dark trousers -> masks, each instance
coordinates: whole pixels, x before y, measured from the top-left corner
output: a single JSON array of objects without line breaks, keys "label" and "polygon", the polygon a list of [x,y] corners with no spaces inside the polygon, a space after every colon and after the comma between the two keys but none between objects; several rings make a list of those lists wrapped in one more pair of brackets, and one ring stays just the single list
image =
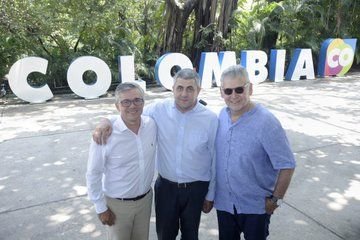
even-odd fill
[{"label": "dark trousers", "polygon": [[266,240],[266,238],[269,234],[270,215],[266,214],[237,214],[235,209],[235,215],[227,212],[217,210],[217,214],[219,231],[219,240],[240,240],[240,234],[243,233],[246,240]]},{"label": "dark trousers", "polygon": [[156,223],[156,231],[159,240],[175,240],[180,228],[181,234],[181,240],[198,240],[198,232],[202,208],[208,189],[209,182],[198,181],[184,184],[178,184],[170,181],[159,176],[156,181],[154,189],[155,189],[155,201]]}]

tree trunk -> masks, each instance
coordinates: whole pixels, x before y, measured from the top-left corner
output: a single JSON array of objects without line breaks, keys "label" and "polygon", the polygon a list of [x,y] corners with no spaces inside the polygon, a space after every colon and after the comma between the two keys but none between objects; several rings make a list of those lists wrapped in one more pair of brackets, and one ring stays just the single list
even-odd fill
[{"label": "tree trunk", "polygon": [[[269,53],[272,48],[273,50],[276,46],[278,35],[279,35],[277,31],[270,30],[268,26],[265,26],[265,35],[263,39],[262,45],[262,49],[263,49]],[[277,13],[273,12],[271,12],[269,17],[272,24],[275,25],[275,24],[280,25],[281,18],[280,17]],[[268,2],[269,4],[273,2],[280,2],[280,0],[268,0]]]},{"label": "tree trunk", "polygon": [[342,16],[342,12],[343,4],[340,0],[337,5],[336,18],[336,28],[335,35],[336,37],[340,37],[341,35]]},{"label": "tree trunk", "polygon": [[181,52],[182,48],[182,40],[184,31],[190,14],[193,10],[199,0],[190,0],[182,1],[170,0],[166,0],[166,23],[164,37],[162,47],[160,51],[161,54],[168,52]]},{"label": "tree trunk", "polygon": [[[215,17],[217,5],[217,0],[200,0],[197,5],[195,9],[195,22],[192,49],[192,58],[195,64],[194,64],[197,68],[201,56],[201,52],[206,51],[210,51],[212,47],[215,27]],[[207,32],[206,34],[201,30],[205,28],[210,28],[212,32]],[[201,40],[203,42],[200,47],[198,46]]]},{"label": "tree trunk", "polygon": [[[220,14],[218,20],[217,30],[218,34],[221,33],[223,39],[227,38],[227,34],[229,33],[231,29],[229,27],[229,22],[231,18],[232,14],[237,7],[238,0],[224,0],[222,1],[221,2],[221,7]],[[212,48],[213,51],[218,51],[222,50],[221,48],[223,47],[221,42],[217,41],[215,41]]]},{"label": "tree trunk", "polygon": [[[217,51],[224,50],[223,47],[222,41],[214,41],[216,32],[222,34],[222,39],[225,38],[230,30],[228,25],[233,12],[237,7],[238,0],[226,0],[220,1],[216,0],[166,0],[166,23],[162,48],[159,50],[160,54],[168,52],[181,52],[182,49],[183,35],[189,17],[193,10],[195,10],[194,32],[191,50],[191,58],[193,63],[197,68],[201,56],[201,52],[206,51]],[[219,18],[216,20],[217,5],[221,2],[221,6]],[[204,28],[208,28],[205,33]]]},{"label": "tree trunk", "polygon": [[233,12],[237,8],[237,4],[238,0],[223,0],[222,3],[220,15],[218,21],[218,31],[222,33],[223,33],[223,37],[226,38],[229,31],[229,25],[228,25]]}]

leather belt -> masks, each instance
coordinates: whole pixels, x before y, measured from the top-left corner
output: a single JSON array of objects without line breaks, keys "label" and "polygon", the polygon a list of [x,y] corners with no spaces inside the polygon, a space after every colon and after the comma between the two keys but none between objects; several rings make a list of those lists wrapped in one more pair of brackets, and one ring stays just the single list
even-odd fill
[{"label": "leather belt", "polygon": [[133,198],[115,198],[122,201],[135,201],[139,200],[143,198],[149,193],[151,189],[150,189],[144,194],[140,195]]},{"label": "leather belt", "polygon": [[200,182],[202,181],[198,181],[183,183],[173,182],[165,178],[164,178],[160,175],[159,174],[159,178],[163,181],[173,185],[175,185],[179,188],[187,188],[196,183]]}]

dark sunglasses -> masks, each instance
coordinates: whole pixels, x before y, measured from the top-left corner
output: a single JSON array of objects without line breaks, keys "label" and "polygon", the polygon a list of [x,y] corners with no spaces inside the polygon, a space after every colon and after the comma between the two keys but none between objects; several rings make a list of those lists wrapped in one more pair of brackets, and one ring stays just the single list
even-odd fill
[{"label": "dark sunglasses", "polygon": [[230,95],[234,92],[232,91],[235,91],[235,93],[240,94],[242,94],[249,83],[247,83],[243,86],[242,86],[234,88],[227,88],[223,89],[223,91],[226,95]]}]

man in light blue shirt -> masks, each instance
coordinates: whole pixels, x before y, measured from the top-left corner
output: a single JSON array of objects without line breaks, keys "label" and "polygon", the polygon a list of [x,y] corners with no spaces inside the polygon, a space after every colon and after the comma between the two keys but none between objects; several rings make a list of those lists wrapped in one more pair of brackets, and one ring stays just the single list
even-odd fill
[{"label": "man in light blue shirt", "polygon": [[295,166],[294,157],[284,130],[275,116],[262,106],[251,101],[252,87],[245,69],[239,65],[230,67],[223,72],[221,78],[221,94],[227,106],[221,110],[219,117],[219,123],[216,141],[216,154],[217,162],[216,167],[217,175],[215,205],[217,212],[219,228],[219,240],[240,240],[240,234],[244,233],[245,240],[265,240],[269,234],[268,229],[270,220],[270,216],[281,203],[290,182]]},{"label": "man in light blue shirt", "polygon": [[[215,144],[216,131],[218,123],[216,114],[212,112],[198,102],[197,98],[200,91],[200,77],[193,69],[182,69],[175,75],[173,89],[174,99],[169,99],[153,103],[145,108],[143,112],[154,119],[158,127],[157,167],[159,174],[154,187],[155,192],[156,229],[159,240],[175,240],[180,228],[182,234],[181,238],[187,240],[198,239],[198,230],[200,221],[201,211],[210,212],[213,206],[215,183]],[[102,134],[109,131],[109,124],[102,122],[94,132],[94,138],[98,138],[97,143],[102,138]]]}]

